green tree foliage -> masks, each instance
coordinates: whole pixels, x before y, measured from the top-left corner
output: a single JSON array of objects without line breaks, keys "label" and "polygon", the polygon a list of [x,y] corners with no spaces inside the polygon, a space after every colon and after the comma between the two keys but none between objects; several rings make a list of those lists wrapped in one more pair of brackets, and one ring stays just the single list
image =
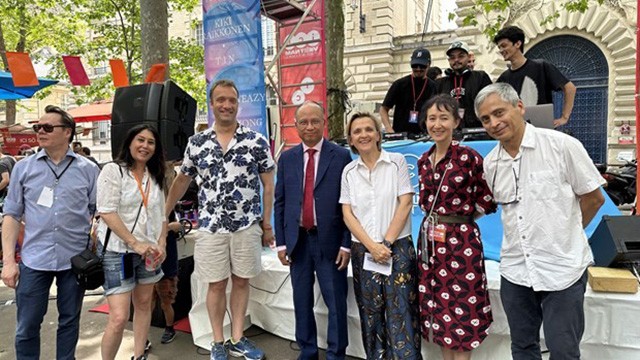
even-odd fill
[{"label": "green tree foliage", "polygon": [[[471,11],[466,12],[462,22],[464,26],[479,26],[484,34],[491,40],[503,26],[512,24],[521,15],[531,10],[538,9],[554,0],[474,0]],[[570,12],[585,12],[588,8],[589,4],[589,0],[568,0],[560,3],[560,8]],[[543,20],[541,25],[544,25],[556,19],[559,15],[558,11],[552,13]],[[599,5],[603,4],[605,0],[595,0]],[[450,19],[454,18],[456,14],[449,14]]]},{"label": "green tree foliage", "polygon": [[[3,70],[9,70],[5,51],[28,52],[34,61],[39,61],[48,51],[44,51],[55,47],[78,46],[84,41],[82,35],[86,30],[86,23],[77,18],[73,9],[79,4],[74,0],[1,0],[0,5],[0,56],[2,60]],[[10,125],[15,122],[16,106],[16,101],[6,101],[5,111],[6,115],[6,124]],[[49,92],[45,90],[38,93],[37,96],[44,96]]]},{"label": "green tree foliage", "polygon": [[[52,67],[48,77],[64,80],[68,78],[61,55],[76,55],[81,57],[86,70],[91,78],[91,86],[69,86],[77,104],[81,104],[112,97],[115,90],[113,86],[108,59],[123,59],[131,84],[140,84],[144,78],[141,67],[140,20],[140,1],[130,0],[1,0],[0,5],[0,53],[4,55],[2,44],[6,44],[7,51],[28,51],[34,62],[43,60]],[[199,106],[203,107],[205,102],[204,65],[204,56],[202,46],[193,39],[170,39],[170,62],[172,79],[199,101]],[[200,0],[170,0],[166,3],[170,8],[169,17],[172,11],[190,11],[200,4]],[[51,56],[47,58],[42,57],[41,49],[50,49]],[[91,69],[99,69],[100,74],[92,77]]]}]

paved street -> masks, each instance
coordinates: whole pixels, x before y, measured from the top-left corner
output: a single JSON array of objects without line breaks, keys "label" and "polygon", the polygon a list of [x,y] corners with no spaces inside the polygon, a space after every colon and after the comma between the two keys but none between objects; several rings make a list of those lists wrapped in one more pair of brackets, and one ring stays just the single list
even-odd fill
[{"label": "paved street", "polygon": [[[78,359],[100,359],[100,342],[107,320],[107,315],[89,312],[88,310],[107,301],[102,296],[101,291],[90,292],[85,296],[81,321],[81,333],[76,355]],[[171,343],[166,345],[160,344],[160,339],[163,329],[151,327],[150,338],[153,345],[149,355],[149,360],[162,359],[208,359],[210,353],[193,345],[191,335],[179,332],[175,340]],[[13,302],[14,296],[14,291],[1,284],[0,289],[0,340],[0,360],[11,360],[15,359],[14,345],[16,308]],[[251,327],[246,334],[266,351],[268,359],[278,360],[297,359],[298,352],[294,350],[296,344],[268,333],[257,327]],[[50,300],[49,309],[42,326],[41,359],[55,359],[55,337],[57,312],[55,300]],[[124,337],[117,359],[130,359],[133,352],[133,334],[130,322],[125,331]]]}]

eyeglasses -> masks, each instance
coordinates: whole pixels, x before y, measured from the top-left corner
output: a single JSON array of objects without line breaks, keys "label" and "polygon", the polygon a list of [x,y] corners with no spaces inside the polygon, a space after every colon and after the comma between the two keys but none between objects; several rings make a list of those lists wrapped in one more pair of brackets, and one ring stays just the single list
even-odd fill
[{"label": "eyeglasses", "polygon": [[519,203],[518,190],[519,192],[519,183],[520,171],[522,162],[522,158],[518,159],[519,164],[518,165],[518,174],[516,174],[515,167],[512,166],[512,171],[514,176],[515,188],[515,194],[512,200],[503,202],[496,200],[495,195],[495,184],[496,178],[498,171],[498,165],[499,153],[496,159],[496,168],[493,176],[491,189],[494,191],[494,203],[503,206],[510,205]]},{"label": "eyeglasses", "polygon": [[68,127],[65,125],[61,125],[41,124],[36,124],[32,126],[32,127],[35,132],[39,132],[41,128],[42,129],[47,133],[50,133],[54,131],[54,128],[62,127],[63,128]]},{"label": "eyeglasses", "polygon": [[315,120],[307,121],[306,120],[302,121],[296,122],[297,125],[301,127],[305,128],[310,125],[315,128],[319,127],[322,123],[322,121],[320,120]]},{"label": "eyeglasses", "polygon": [[411,65],[411,68],[414,69],[426,69],[427,67],[423,65],[413,64],[415,65]]}]

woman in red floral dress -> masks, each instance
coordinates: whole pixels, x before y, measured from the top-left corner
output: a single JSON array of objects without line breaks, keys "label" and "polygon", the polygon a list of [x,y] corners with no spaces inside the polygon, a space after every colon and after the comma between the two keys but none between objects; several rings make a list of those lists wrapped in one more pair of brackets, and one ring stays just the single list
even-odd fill
[{"label": "woman in red floral dress", "polygon": [[419,159],[420,205],[426,215],[422,225],[418,244],[420,309],[423,337],[441,346],[445,360],[469,359],[472,350],[478,346],[487,335],[487,330],[492,320],[479,228],[474,220],[484,214],[495,212],[496,208],[484,177],[482,158],[476,151],[453,141],[453,130],[461,123],[456,100],[447,95],[438,95],[430,100],[427,105],[426,128],[435,145]]}]

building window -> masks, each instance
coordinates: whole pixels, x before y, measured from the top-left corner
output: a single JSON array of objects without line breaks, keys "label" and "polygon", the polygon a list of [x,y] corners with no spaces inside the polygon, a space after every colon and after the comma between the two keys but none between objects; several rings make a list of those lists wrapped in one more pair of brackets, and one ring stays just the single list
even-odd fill
[{"label": "building window", "polygon": [[108,71],[108,67],[106,66],[100,66],[102,67],[98,67],[94,68],[94,74],[97,75],[102,75],[107,73]]},{"label": "building window", "polygon": [[194,30],[194,38],[197,40],[198,44],[203,45],[204,43],[203,21],[199,21]]},{"label": "building window", "polygon": [[262,33],[263,51],[265,56],[271,56],[275,55],[276,44],[275,29],[275,22],[272,20],[262,16],[261,27],[262,25]]}]

